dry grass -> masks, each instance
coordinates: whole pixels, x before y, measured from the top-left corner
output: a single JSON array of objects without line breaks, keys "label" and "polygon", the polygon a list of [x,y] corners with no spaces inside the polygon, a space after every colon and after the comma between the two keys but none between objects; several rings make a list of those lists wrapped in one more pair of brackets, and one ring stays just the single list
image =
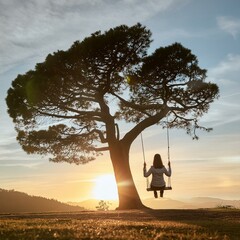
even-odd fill
[{"label": "dry grass", "polygon": [[119,211],[97,212],[58,213],[0,215],[0,239],[18,240],[39,239],[43,240],[54,239],[63,239],[67,240],[82,239],[106,239],[111,240],[124,239],[129,240],[133,239],[144,240],[163,240],[168,239],[195,240],[216,239],[234,240],[240,239],[240,210],[228,210],[222,209],[206,210],[158,210],[136,211]]}]

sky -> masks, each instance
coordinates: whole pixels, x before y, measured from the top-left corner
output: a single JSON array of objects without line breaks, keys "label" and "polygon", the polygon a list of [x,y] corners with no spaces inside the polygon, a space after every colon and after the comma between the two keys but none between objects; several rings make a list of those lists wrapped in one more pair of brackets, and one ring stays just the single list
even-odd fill
[{"label": "sky", "polygon": [[[214,128],[210,133],[198,132],[199,140],[193,140],[182,130],[170,130],[170,152],[173,174],[171,178],[173,190],[165,193],[165,198],[178,199],[207,196],[219,198],[240,200],[240,78],[240,1],[236,0],[120,0],[41,0],[0,0],[0,142],[0,188],[21,191],[34,195],[52,198],[62,201],[80,201],[99,196],[97,190],[111,179],[113,172],[109,155],[105,154],[94,161],[84,165],[71,165],[67,163],[55,163],[49,162],[47,156],[27,155],[16,140],[16,133],[12,121],[8,115],[5,100],[12,81],[20,74],[34,68],[35,64],[44,61],[47,55],[58,50],[67,50],[75,40],[82,40],[90,34],[99,30],[104,31],[122,24],[130,26],[139,22],[151,30],[153,40],[150,51],[177,42],[190,49],[198,58],[200,67],[207,69],[207,80],[216,83],[220,89],[220,98],[212,104],[207,114],[202,117],[201,122],[204,126]],[[166,130],[160,129],[158,125],[143,131],[144,148],[148,167],[151,167],[154,153],[160,153],[167,165],[167,145]],[[133,143],[130,154],[130,160],[133,177],[141,199],[152,197],[152,193],[146,191],[146,179],[142,177],[143,157],[140,137]],[[120,130],[122,135],[130,128],[127,124]]]}]

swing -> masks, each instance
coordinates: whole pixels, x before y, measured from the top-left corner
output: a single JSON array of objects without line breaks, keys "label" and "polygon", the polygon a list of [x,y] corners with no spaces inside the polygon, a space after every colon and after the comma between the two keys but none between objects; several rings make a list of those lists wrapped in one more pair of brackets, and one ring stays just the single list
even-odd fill
[{"label": "swing", "polygon": [[[151,188],[151,185],[150,185],[148,177],[147,176],[146,183],[147,187],[146,188],[147,191],[162,190],[172,190],[171,181],[171,177],[168,177],[167,185],[164,187],[157,187]],[[170,154],[169,139],[169,135],[168,126],[167,129],[167,135],[168,151],[168,163],[170,163]],[[145,155],[143,140],[142,133],[141,134],[141,138],[142,150],[143,154],[144,164],[146,164]]]}]

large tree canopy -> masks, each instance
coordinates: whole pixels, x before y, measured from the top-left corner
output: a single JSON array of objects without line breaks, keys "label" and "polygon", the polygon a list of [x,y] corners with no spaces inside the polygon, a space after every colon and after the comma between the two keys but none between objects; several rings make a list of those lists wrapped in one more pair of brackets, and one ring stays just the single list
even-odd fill
[{"label": "large tree canopy", "polygon": [[[165,124],[164,119],[167,115],[169,127],[185,128],[187,132],[196,139],[196,128],[209,129],[199,125],[199,118],[209,110],[210,103],[218,96],[219,90],[216,84],[205,82],[206,70],[199,67],[197,57],[179,43],[175,43],[166,47],[161,47],[151,54],[147,55],[151,40],[151,32],[139,23],[131,27],[123,25],[109,30],[103,33],[97,32],[81,41],[77,41],[66,51],[59,51],[48,55],[45,61],[36,65],[35,69],[30,71],[23,75],[18,75],[8,92],[7,101],[8,111],[14,122],[18,133],[17,139],[25,151],[29,153],[48,154],[51,160],[57,162],[63,161],[79,164],[93,160],[103,151],[109,150],[118,184],[124,179],[122,171],[128,167],[129,155],[129,150],[132,143],[141,132],[148,127],[155,124]],[[134,123],[124,136],[120,136],[118,121],[124,121]],[[130,170],[125,178],[131,178]]]}]

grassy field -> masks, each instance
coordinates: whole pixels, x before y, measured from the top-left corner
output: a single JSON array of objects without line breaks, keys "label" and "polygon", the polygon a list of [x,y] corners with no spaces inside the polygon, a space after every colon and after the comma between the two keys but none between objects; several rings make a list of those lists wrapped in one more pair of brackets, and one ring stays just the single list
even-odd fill
[{"label": "grassy field", "polygon": [[197,210],[157,210],[135,211],[110,211],[102,212],[98,211],[88,212],[62,213],[22,214],[0,215],[0,240],[28,240],[38,239],[42,240],[55,239],[63,239],[67,240],[82,239],[110,239],[114,240],[121,239],[154,240],[177,239],[202,240],[209,239],[240,240],[240,210],[232,209],[201,209]]}]

